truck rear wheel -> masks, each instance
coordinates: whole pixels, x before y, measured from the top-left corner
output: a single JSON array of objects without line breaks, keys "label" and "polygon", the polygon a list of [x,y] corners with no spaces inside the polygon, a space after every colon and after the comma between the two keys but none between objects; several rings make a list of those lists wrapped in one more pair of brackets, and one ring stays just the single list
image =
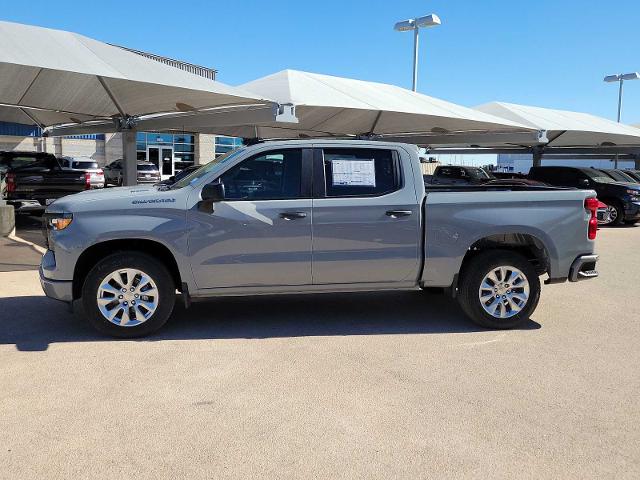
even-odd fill
[{"label": "truck rear wheel", "polygon": [[541,289],[539,277],[535,269],[523,255],[506,250],[490,250],[479,254],[468,262],[465,266],[461,276],[458,299],[462,309],[474,323],[487,328],[498,329],[505,329],[514,328],[529,318],[538,304]]},{"label": "truck rear wheel", "polygon": [[153,257],[137,252],[121,252],[111,255],[98,262],[85,279],[82,290],[82,302],[86,316],[93,327],[102,333],[116,337],[129,338],[143,336],[155,331],[164,325],[172,312],[175,303],[176,289],[172,277],[166,268]]}]

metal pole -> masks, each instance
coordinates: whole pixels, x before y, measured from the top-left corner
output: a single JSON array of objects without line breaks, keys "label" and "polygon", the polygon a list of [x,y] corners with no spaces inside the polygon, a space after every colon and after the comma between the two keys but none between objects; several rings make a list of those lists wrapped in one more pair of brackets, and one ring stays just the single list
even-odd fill
[{"label": "metal pole", "polygon": [[621,110],[623,91],[623,83],[624,79],[620,78],[619,83],[619,90],[618,107],[617,118],[617,122],[620,123],[621,119]]},{"label": "metal pole", "polygon": [[122,129],[123,157],[123,167],[122,171],[123,175],[123,185],[128,186],[133,186],[137,184],[137,163],[136,140],[136,129]]},{"label": "metal pole", "polygon": [[[623,79],[620,75],[619,84],[618,109],[617,114],[617,122],[620,123],[621,121],[621,110],[623,91],[623,84],[624,80]],[[619,157],[617,153],[614,158],[614,168],[618,170],[618,163]]]},{"label": "metal pole", "polygon": [[413,80],[412,89],[414,92],[417,91],[418,63],[419,36],[419,29],[416,24],[414,28],[414,47],[413,70]]}]

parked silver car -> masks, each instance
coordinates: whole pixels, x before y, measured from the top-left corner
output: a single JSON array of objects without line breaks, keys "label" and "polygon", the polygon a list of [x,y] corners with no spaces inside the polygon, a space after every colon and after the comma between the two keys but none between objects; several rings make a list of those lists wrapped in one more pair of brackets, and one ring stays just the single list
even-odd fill
[{"label": "parked silver car", "polygon": [[[155,164],[151,162],[139,161],[137,164],[137,184],[152,184],[160,182],[161,179],[160,172]],[[104,167],[105,180],[105,184],[110,184],[118,186],[123,186],[123,159],[119,159]]]},{"label": "parked silver car", "polygon": [[103,188],[105,185],[105,176],[102,168],[100,168],[97,162],[89,157],[70,157],[66,156],[59,159],[62,169],[70,171],[81,171],[90,174],[90,188]]}]

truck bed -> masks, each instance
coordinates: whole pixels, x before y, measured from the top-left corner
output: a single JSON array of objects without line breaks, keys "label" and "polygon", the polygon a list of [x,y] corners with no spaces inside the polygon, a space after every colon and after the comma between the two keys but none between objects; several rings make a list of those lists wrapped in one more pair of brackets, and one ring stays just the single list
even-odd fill
[{"label": "truck bed", "polygon": [[529,241],[544,250],[549,260],[549,279],[566,279],[572,262],[579,255],[592,253],[593,246],[587,235],[590,212],[584,208],[585,198],[596,196],[594,191],[541,186],[481,186],[433,186],[426,189],[423,206],[425,267],[421,279],[424,286],[448,286],[452,284],[461,267],[465,255],[477,242],[496,236],[514,235],[514,241]]}]

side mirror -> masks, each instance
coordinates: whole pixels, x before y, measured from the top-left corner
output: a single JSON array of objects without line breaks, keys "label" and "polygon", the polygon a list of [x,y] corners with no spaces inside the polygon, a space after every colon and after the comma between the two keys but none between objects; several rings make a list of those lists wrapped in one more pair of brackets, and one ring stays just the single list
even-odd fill
[{"label": "side mirror", "polygon": [[225,195],[225,191],[224,184],[218,180],[214,182],[207,184],[202,188],[201,197],[202,201],[216,202],[224,200]]},{"label": "side mirror", "polygon": [[225,194],[224,184],[218,180],[208,184],[206,184],[201,191],[201,200],[198,204],[198,210],[204,213],[213,213],[213,203],[224,200]]}]

